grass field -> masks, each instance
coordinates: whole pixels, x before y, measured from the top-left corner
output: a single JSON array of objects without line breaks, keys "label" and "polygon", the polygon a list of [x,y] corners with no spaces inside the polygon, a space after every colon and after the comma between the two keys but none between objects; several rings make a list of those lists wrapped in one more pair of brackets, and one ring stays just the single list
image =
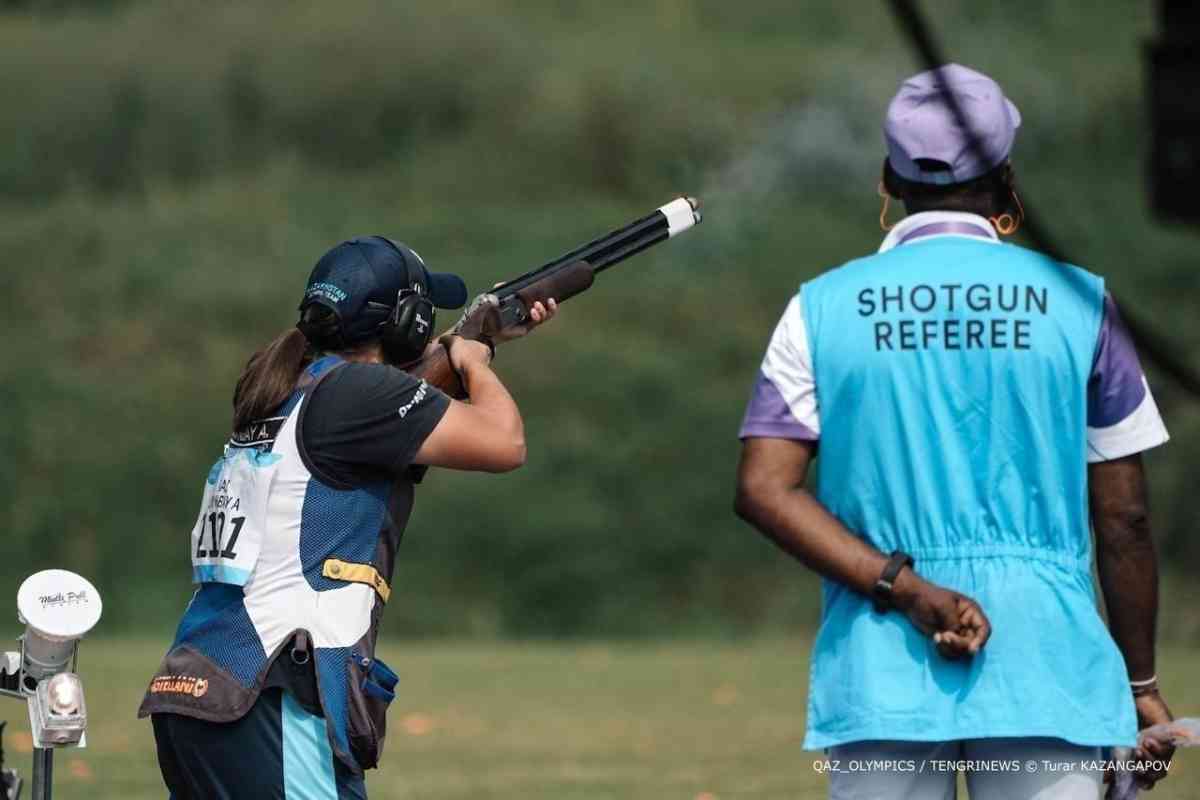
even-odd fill
[{"label": "grass field", "polygon": [[[825,780],[811,768],[819,754],[801,751],[808,645],[803,641],[768,640],[743,643],[603,644],[388,643],[382,653],[401,672],[402,688],[391,712],[385,767],[369,774],[372,800],[455,800],[459,798],[640,798],[696,800],[739,798],[800,798],[825,796]],[[162,643],[143,640],[88,641],[81,656],[92,722],[89,749],[59,753],[56,763],[56,796],[62,800],[162,798],[165,794],[157,769],[149,723],[133,718],[144,684],[160,654]],[[1200,714],[1200,651],[1169,649],[1162,652],[1159,673],[1178,714]],[[1191,751],[1176,758],[1172,779],[1154,791],[1154,800],[1195,798],[1200,777],[1200,754]],[[10,763],[29,777],[29,730],[18,705],[0,705],[12,725],[6,741]]]}]

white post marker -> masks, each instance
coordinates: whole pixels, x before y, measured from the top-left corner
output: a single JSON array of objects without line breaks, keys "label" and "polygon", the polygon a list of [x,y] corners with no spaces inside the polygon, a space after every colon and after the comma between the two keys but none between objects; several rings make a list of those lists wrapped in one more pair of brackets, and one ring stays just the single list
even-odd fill
[{"label": "white post marker", "polygon": [[27,626],[22,641],[22,665],[24,673],[22,688],[29,693],[35,692],[37,682],[67,670],[67,664],[74,659],[78,641],[98,623],[102,613],[102,604],[98,591],[90,582],[75,573],[58,569],[49,569],[36,573],[25,580],[18,591],[18,619]]}]

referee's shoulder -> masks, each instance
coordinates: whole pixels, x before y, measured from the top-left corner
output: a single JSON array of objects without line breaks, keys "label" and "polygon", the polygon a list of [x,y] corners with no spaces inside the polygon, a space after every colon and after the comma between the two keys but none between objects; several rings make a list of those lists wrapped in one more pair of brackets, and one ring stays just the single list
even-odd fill
[{"label": "referee's shoulder", "polygon": [[990,248],[1004,261],[994,265],[1007,275],[1019,280],[1029,281],[1079,299],[1097,309],[1106,293],[1106,282],[1103,276],[1077,265],[1057,259],[1046,253],[1009,242],[1002,242]]},{"label": "referee's shoulder", "polygon": [[864,271],[868,271],[876,267],[879,259],[885,257],[888,253],[873,253],[868,255],[862,256],[829,268],[821,272],[814,277],[805,281],[802,287],[833,287],[845,281],[850,281],[859,277]]},{"label": "referee's shoulder", "polygon": [[1000,242],[997,251],[1005,257],[1015,260],[1020,260],[1044,267],[1075,272],[1079,273],[1084,276],[1098,278],[1103,277],[1083,267],[1070,262],[1059,260],[1048,254],[1041,251],[1022,246],[1012,242]]}]

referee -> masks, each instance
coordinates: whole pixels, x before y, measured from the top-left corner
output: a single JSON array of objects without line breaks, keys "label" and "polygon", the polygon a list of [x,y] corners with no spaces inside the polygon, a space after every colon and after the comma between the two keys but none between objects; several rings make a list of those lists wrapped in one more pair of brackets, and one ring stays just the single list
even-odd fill
[{"label": "referee", "polygon": [[[1023,217],[1009,158],[1021,115],[991,78],[957,64],[904,80],[886,113],[882,225],[887,229],[887,198],[900,199],[909,215],[890,229],[877,254],[854,260],[801,285],[771,337],[742,425],[736,510],[766,536],[823,576],[823,613],[812,654],[805,748],[828,749],[831,765],[891,760],[896,765],[987,763],[995,769],[966,770],[972,798],[1094,800],[1100,793],[1102,748],[1135,745],[1137,729],[1171,719],[1155,679],[1156,557],[1150,535],[1141,452],[1168,439],[1125,327],[1101,277],[998,239],[1017,230]],[[899,766],[895,770],[831,772],[831,798],[954,798],[956,773]],[[1092,579],[1092,528],[1109,627],[1097,612]],[[947,94],[963,109],[977,143],[956,123]],[[1028,770],[1030,762],[1071,762],[1071,771]],[[810,465],[821,456],[814,495],[804,489]],[[1170,750],[1153,743],[1136,755],[1168,759]],[[1163,774],[1145,771],[1138,780],[1148,787]]]},{"label": "referee", "polygon": [[[383,748],[386,710],[397,689],[398,677],[374,654],[379,622],[389,597],[396,552],[413,504],[414,486],[426,466],[501,472],[521,467],[525,457],[522,419],[515,403],[490,366],[491,346],[453,336],[431,344],[435,308],[460,308],[467,290],[457,275],[430,273],[413,249],[376,235],[347,241],[332,249],[315,265],[301,303],[299,323],[252,356],[234,390],[232,434],[206,479],[200,513],[189,543],[193,581],[199,585],[181,620],[173,643],[148,688],[138,716],[152,715],[160,768],[173,800],[325,800],[366,797],[362,771],[376,766]],[[431,347],[444,347],[468,392],[470,403],[458,402],[402,370]],[[503,339],[515,338],[555,315],[552,299],[531,309],[532,323],[505,330]]]}]

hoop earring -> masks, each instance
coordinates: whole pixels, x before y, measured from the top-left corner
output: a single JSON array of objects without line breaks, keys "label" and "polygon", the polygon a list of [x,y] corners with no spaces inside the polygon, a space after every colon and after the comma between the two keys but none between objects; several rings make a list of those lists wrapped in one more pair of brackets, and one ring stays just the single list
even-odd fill
[{"label": "hoop earring", "polygon": [[887,221],[887,216],[889,209],[890,196],[887,192],[881,179],[877,186],[877,193],[882,199],[882,206],[879,218],[879,224],[882,231],[887,232],[891,230],[895,225],[894,223],[890,224]]},{"label": "hoop earring", "polygon": [[1015,190],[1010,190],[1018,212],[1015,216],[1008,212],[995,216],[989,218],[999,234],[1004,235],[1011,235],[1017,231],[1023,221],[1025,215],[1023,206]]}]

